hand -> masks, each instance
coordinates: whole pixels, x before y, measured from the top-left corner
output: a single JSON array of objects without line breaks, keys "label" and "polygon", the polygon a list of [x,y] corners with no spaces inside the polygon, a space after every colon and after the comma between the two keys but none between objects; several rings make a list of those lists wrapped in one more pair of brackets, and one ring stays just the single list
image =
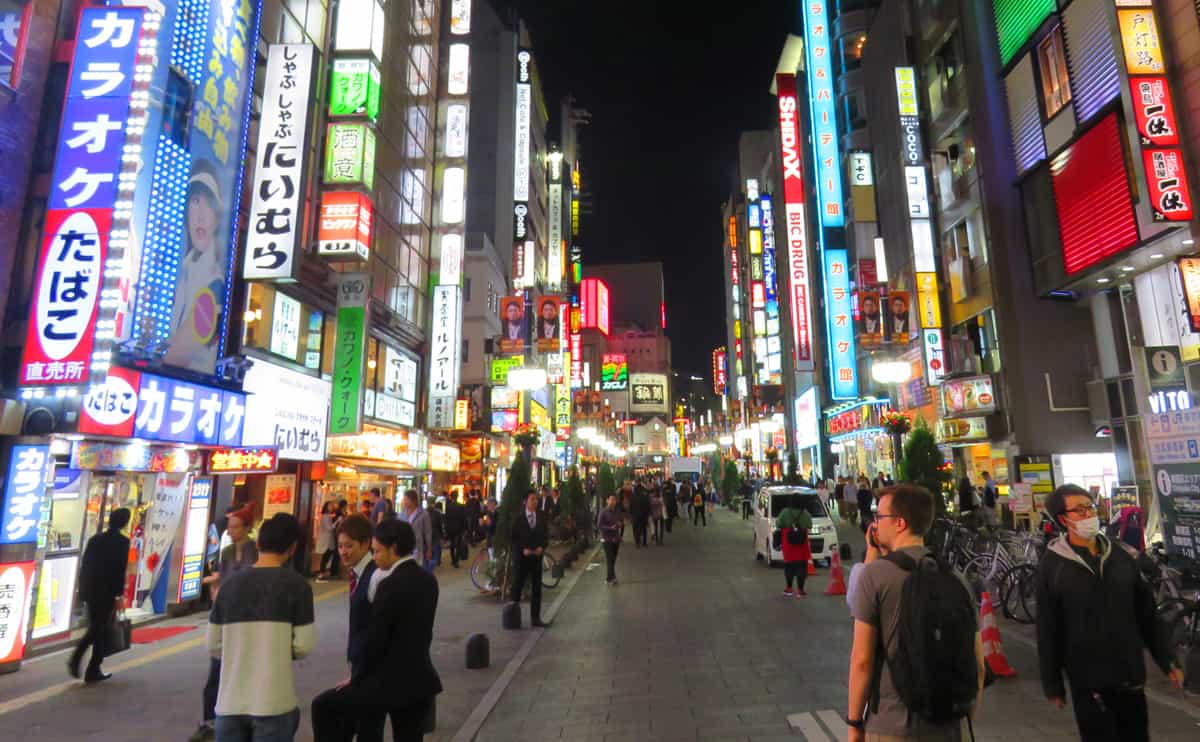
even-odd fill
[{"label": "hand", "polygon": [[847,738],[848,742],[865,742],[866,737],[864,730],[852,727],[848,727],[848,733]]},{"label": "hand", "polygon": [[880,558],[881,552],[877,545],[875,538],[875,526],[873,523],[869,528],[867,534],[867,547],[864,562],[868,564]]},{"label": "hand", "polygon": [[350,685],[351,681],[351,677],[347,675],[347,677],[336,685],[335,688],[339,690],[344,688]]},{"label": "hand", "polygon": [[1168,673],[1168,677],[1173,686],[1178,689],[1183,689],[1185,677],[1182,668],[1175,667]]},{"label": "hand", "polygon": [[1066,703],[1065,699],[1061,696],[1056,696],[1054,697],[1050,697],[1048,700],[1053,704],[1060,710],[1065,709]]}]

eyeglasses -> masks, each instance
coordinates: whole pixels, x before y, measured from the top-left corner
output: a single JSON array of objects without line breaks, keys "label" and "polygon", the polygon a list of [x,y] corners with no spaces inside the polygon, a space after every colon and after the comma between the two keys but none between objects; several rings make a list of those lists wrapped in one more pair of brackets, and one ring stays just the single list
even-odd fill
[{"label": "eyeglasses", "polygon": [[1073,514],[1079,517],[1086,517],[1097,513],[1096,507],[1090,505],[1088,506],[1079,506],[1065,510],[1066,513]]},{"label": "eyeglasses", "polygon": [[892,519],[901,518],[902,516],[894,514],[878,514],[878,512],[875,516],[876,520],[887,519]]}]

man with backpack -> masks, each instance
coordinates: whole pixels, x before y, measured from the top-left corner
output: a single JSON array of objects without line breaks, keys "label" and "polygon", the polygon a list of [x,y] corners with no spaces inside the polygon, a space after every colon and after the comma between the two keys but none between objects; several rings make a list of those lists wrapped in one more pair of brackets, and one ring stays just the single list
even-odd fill
[{"label": "man with backpack", "polygon": [[1044,505],[1056,524],[1067,532],[1050,543],[1036,576],[1038,654],[1043,690],[1049,701],[1061,709],[1066,706],[1065,674],[1081,739],[1085,742],[1136,742],[1149,739],[1144,652],[1149,647],[1157,665],[1177,687],[1182,685],[1183,673],[1174,663],[1168,642],[1154,641],[1156,606],[1150,586],[1141,578],[1132,551],[1100,534],[1099,520],[1091,495],[1080,486],[1068,484],[1055,489]]},{"label": "man with backpack", "polygon": [[861,569],[851,598],[855,629],[849,671],[848,740],[858,742],[867,739],[956,741],[963,739],[962,723],[976,712],[983,685],[985,667],[974,602],[965,584],[923,544],[934,517],[933,497],[927,489],[912,485],[899,485],[881,490],[876,517],[868,533],[867,564]]},{"label": "man with backpack", "polygon": [[704,491],[701,484],[697,483],[692,495],[692,525],[695,526],[699,520],[705,528],[707,526],[706,511],[706,505],[704,497]]}]

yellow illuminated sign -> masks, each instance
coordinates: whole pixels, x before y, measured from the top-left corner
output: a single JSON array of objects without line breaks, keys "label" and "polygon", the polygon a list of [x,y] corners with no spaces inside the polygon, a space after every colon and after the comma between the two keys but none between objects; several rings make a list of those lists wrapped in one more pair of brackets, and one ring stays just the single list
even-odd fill
[{"label": "yellow illuminated sign", "polygon": [[1129,74],[1162,74],[1165,68],[1159,36],[1152,7],[1132,9],[1118,9],[1117,14],[1120,33],[1125,54],[1126,69]]},{"label": "yellow illuminated sign", "polygon": [[751,229],[749,232],[749,251],[751,255],[760,255],[762,251],[762,237],[761,230],[755,229]]},{"label": "yellow illuminated sign", "polygon": [[915,72],[912,67],[896,67],[895,72],[896,84],[899,107],[900,116],[919,116],[916,87]]},{"label": "yellow illuminated sign", "polygon": [[917,273],[916,277],[919,308],[920,312],[920,324],[922,328],[940,328],[942,324],[936,273]]}]

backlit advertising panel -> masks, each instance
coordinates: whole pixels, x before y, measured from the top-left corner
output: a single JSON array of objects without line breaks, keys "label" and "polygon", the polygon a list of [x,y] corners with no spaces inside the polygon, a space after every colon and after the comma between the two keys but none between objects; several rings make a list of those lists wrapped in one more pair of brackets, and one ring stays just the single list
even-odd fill
[{"label": "backlit advertising panel", "polygon": [[810,318],[810,292],[808,274],[808,253],[805,210],[805,185],[797,116],[798,104],[795,75],[779,73],[776,77],[781,145],[781,158],[788,253],[787,257],[794,358],[797,371],[812,371],[814,367]]},{"label": "backlit advertising panel", "polygon": [[368,315],[366,309],[368,303],[370,276],[364,273],[341,273],[338,280],[337,315],[333,364],[333,382],[329,420],[329,435],[357,434],[362,431],[365,353]]},{"label": "backlit advertising panel", "polygon": [[429,427],[451,429],[454,424],[454,404],[459,386],[461,337],[461,290],[456,286],[436,286],[433,295],[429,360],[428,411]]},{"label": "backlit advertising panel", "polygon": [[34,543],[38,542],[43,502],[46,497],[47,482],[52,480],[50,471],[54,464],[47,445],[34,445],[21,444],[13,446],[10,454],[3,494],[3,508],[0,520],[0,545]]},{"label": "backlit advertising panel", "polygon": [[23,659],[25,648],[25,642],[31,610],[32,590],[35,561],[0,564],[0,586],[5,587],[0,592],[0,666]]},{"label": "backlit advertising panel", "polygon": [[370,58],[341,58],[333,60],[329,93],[329,116],[363,116],[373,122],[378,118],[381,94],[379,68]]},{"label": "backlit advertising panel", "polygon": [[[128,200],[132,198],[132,185],[122,173],[127,138],[145,118],[142,110],[132,110],[130,99],[135,87],[135,76],[149,60],[151,50],[141,45],[144,8],[85,7],[80,13],[74,56],[68,80],[44,226],[42,244],[19,375],[21,385],[79,384],[86,380],[91,363],[114,216],[114,207],[122,200],[122,223],[128,227]],[[121,236],[122,255],[129,240]],[[111,327],[104,332],[111,338]]]},{"label": "backlit advertising panel", "polygon": [[333,261],[360,261],[368,259],[371,244],[373,211],[372,203],[364,194],[354,191],[329,191],[322,193],[318,225],[317,252],[321,257]]},{"label": "backlit advertising panel", "polygon": [[605,335],[609,335],[610,323],[609,289],[606,283],[600,279],[586,278],[581,283],[580,295],[581,299],[581,328],[587,328],[596,329]]},{"label": "backlit advertising panel", "polygon": [[185,523],[184,541],[178,586],[178,601],[189,600],[199,596],[203,574],[204,558],[206,551],[208,514],[212,491],[212,479],[208,477],[197,477],[192,480]]},{"label": "backlit advertising panel", "polygon": [[[153,153],[154,167],[143,167],[137,176],[131,234],[143,236],[142,252],[128,261],[130,286],[121,290],[137,300],[132,323],[116,311],[117,338],[133,337],[140,344],[163,343],[167,348],[163,363],[211,376],[228,333],[229,299],[241,233],[236,228],[242,208],[243,180],[251,114],[255,53],[259,22],[259,3],[249,0],[228,1],[221,4],[167,3],[157,35],[157,58],[150,75],[151,103],[148,107],[142,152]],[[139,260],[141,268],[138,284],[131,282]]]},{"label": "backlit advertising panel", "polygon": [[530,198],[530,168],[531,150],[530,131],[533,102],[532,87],[532,53],[526,49],[519,49],[517,56],[517,77],[515,107],[514,153],[514,202],[528,202]]},{"label": "backlit advertising panel", "polygon": [[820,0],[812,0],[801,4],[805,11],[805,48],[807,55],[808,86],[816,183],[821,225],[825,227],[842,227],[844,223],[843,192],[840,154],[838,144],[837,116],[833,84],[834,80],[832,66],[833,51],[827,2]]},{"label": "backlit advertising panel", "polygon": [[304,224],[303,213],[305,161],[310,137],[309,124],[309,102],[312,97],[316,51],[311,44],[273,44],[269,47],[256,154],[256,164],[248,223],[243,276],[248,280],[293,280],[298,269],[295,254]]},{"label": "backlit advertising panel", "polygon": [[625,391],[628,387],[628,362],[625,354],[603,354],[602,359],[601,382],[601,391]]},{"label": "backlit advertising panel", "polygon": [[855,357],[855,330],[854,326],[847,252],[841,249],[826,249],[823,253],[826,282],[827,332],[829,336],[831,395],[834,400],[858,398],[858,384]]},{"label": "backlit advertising panel", "polygon": [[1200,258],[1178,258],[1177,265],[1181,277],[1189,321],[1189,327],[1192,332],[1200,332]]}]

